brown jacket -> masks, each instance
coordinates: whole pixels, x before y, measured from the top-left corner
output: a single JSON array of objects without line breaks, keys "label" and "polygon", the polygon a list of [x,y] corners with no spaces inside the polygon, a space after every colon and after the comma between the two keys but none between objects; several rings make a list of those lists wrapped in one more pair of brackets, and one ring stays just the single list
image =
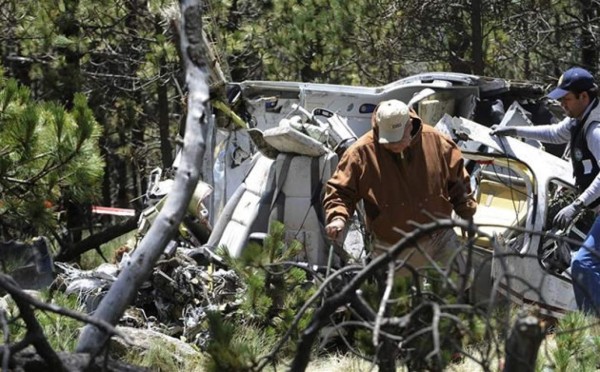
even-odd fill
[{"label": "brown jacket", "polygon": [[398,228],[407,232],[415,229],[406,222],[412,220],[418,223],[430,222],[431,218],[421,212],[424,210],[435,216],[445,218],[450,217],[452,209],[461,217],[467,219],[474,215],[477,205],[470,187],[469,176],[464,168],[462,154],[454,142],[430,126],[422,125],[421,119],[412,111],[413,122],[412,141],[402,155],[393,153],[383,148],[379,143],[376,127],[361,137],[343,155],[334,174],[327,183],[324,204],[327,224],[338,216],[347,221],[354,213],[356,205],[360,200],[364,201],[367,228],[377,239],[392,244],[396,243],[402,236],[393,229]]}]

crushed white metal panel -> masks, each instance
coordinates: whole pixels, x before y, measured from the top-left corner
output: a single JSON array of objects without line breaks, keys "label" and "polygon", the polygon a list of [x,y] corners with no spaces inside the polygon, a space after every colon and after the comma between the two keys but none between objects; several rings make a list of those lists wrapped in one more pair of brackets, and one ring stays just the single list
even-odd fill
[{"label": "crushed white metal panel", "polygon": [[534,147],[516,138],[508,137],[500,137],[490,135],[490,128],[463,118],[452,118],[453,126],[454,130],[460,130],[472,140],[476,141],[493,149],[499,154],[505,154],[511,157],[522,161],[530,166],[538,179],[558,178],[569,184],[574,184],[571,163],[542,150]]},{"label": "crushed white metal panel", "polygon": [[[531,121],[527,116],[527,114],[523,108],[519,103],[515,101],[511,105],[504,116],[498,127],[517,126],[532,126],[534,125]],[[527,139],[525,142],[539,149],[543,149],[542,143],[536,140]]]},{"label": "crushed white metal panel", "polygon": [[319,157],[313,157],[296,154],[282,153],[274,160],[258,154],[258,160],[239,189],[240,197],[230,199],[224,211],[231,211],[221,216],[207,245],[213,248],[224,246],[233,257],[240,256],[252,233],[268,233],[270,221],[278,220],[284,223],[287,238],[300,241],[304,246],[304,254],[298,259],[303,259],[312,264],[325,265],[327,256],[327,242],[322,231],[323,217],[320,211],[320,198],[315,198],[315,193],[319,192],[331,175],[337,164],[337,155],[329,151]]},{"label": "crushed white metal panel", "polygon": [[[287,238],[300,241],[304,248],[303,253],[298,259],[305,260],[311,264],[326,265],[329,244],[321,227],[325,224],[320,197],[320,192],[333,173],[337,164],[337,156],[330,151],[321,156],[315,157],[280,154],[280,157],[291,157],[287,176],[283,182],[279,195],[275,195],[274,207],[270,219],[277,219],[284,223]],[[283,176],[282,171],[278,170],[277,177]]]},{"label": "crushed white metal panel", "polygon": [[226,246],[230,254],[235,257],[239,256],[247,242],[251,232],[260,231],[266,232],[268,227],[268,221],[260,219],[261,208],[271,205],[269,196],[273,192],[275,173],[274,160],[265,157],[258,154],[256,162],[246,178],[236,191],[235,196],[228,200],[223,212],[217,221],[213,232],[207,245],[212,248]]},{"label": "crushed white metal panel", "polygon": [[324,154],[328,151],[322,143],[290,127],[281,127],[272,128],[265,131],[263,137],[266,142],[281,152],[292,153],[303,155],[311,157],[320,156]]},{"label": "crushed white metal panel", "polygon": [[444,99],[429,99],[421,101],[418,106],[418,111],[421,118],[425,123],[437,123],[445,114],[449,115],[454,116],[454,109],[456,101],[452,98],[448,98]]},{"label": "crushed white metal panel", "polygon": [[441,99],[450,96],[458,102],[456,115],[470,117],[473,113],[475,105],[474,101],[479,95],[482,88],[496,91],[509,89],[510,84],[502,79],[486,80],[477,76],[453,73],[432,73],[412,76],[379,87],[366,87],[310,83],[288,82],[248,81],[236,84],[242,91],[249,106],[249,110],[254,117],[256,126],[261,129],[277,126],[283,117],[293,111],[294,104],[300,105],[309,111],[318,108],[326,109],[347,119],[349,125],[358,137],[370,129],[371,114],[376,105],[383,100],[396,99],[408,102],[418,93],[425,88],[433,88]]},{"label": "crushed white metal panel", "polygon": [[[501,241],[495,246],[492,273],[499,282],[501,291],[514,302],[521,304],[537,304],[543,313],[560,318],[568,311],[577,309],[569,275],[565,273],[558,275],[549,273],[541,264],[540,253],[542,238],[539,234],[524,234],[524,237],[505,244]],[[440,127],[451,127],[453,131],[458,132],[469,139],[484,145],[493,150],[495,154],[527,165],[533,181],[528,188],[529,202],[525,228],[535,232],[540,232],[550,228],[545,226],[548,203],[548,185],[551,180],[559,180],[564,183],[574,185],[571,163],[523,142],[516,138],[491,136],[489,128],[462,118],[450,118],[446,117]],[[527,182],[528,176],[523,173],[523,179]]]},{"label": "crushed white metal panel", "polygon": [[214,191],[209,198],[209,210],[210,222],[214,225],[224,206],[244,179],[252,165],[252,160],[253,152],[250,138],[246,132],[241,130],[235,131],[225,131],[219,130],[214,133],[217,138],[214,153],[214,160],[212,163],[211,173],[213,180],[212,184]]}]

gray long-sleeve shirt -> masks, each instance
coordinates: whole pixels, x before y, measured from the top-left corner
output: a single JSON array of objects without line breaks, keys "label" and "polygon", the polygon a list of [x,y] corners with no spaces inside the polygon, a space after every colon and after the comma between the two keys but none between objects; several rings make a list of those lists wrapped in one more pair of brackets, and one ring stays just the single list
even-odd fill
[{"label": "gray long-sleeve shirt", "polygon": [[[542,142],[557,144],[569,143],[571,136],[571,128],[576,124],[576,120],[571,118],[566,118],[557,124],[523,127],[516,127],[517,136],[538,140]],[[600,105],[598,105],[590,114],[584,124],[586,132],[586,141],[589,149],[600,166]],[[590,185],[578,198],[582,201],[584,205],[588,205],[600,197],[600,175],[599,173]],[[592,107],[591,103],[588,108]]]}]

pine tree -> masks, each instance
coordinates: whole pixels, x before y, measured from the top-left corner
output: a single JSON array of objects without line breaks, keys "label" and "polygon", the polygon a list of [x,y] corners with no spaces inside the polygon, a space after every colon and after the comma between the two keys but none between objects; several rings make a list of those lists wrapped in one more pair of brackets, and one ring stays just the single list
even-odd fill
[{"label": "pine tree", "polygon": [[55,102],[37,102],[32,99],[29,89],[20,85],[13,79],[7,79],[0,72],[0,240],[25,239],[38,235],[52,235],[56,233],[61,207],[66,202],[82,203],[91,201],[98,195],[100,183],[103,173],[103,161],[99,154],[97,141],[100,133],[99,127],[88,107],[86,98],[81,94],[74,94],[73,108],[69,111]]}]

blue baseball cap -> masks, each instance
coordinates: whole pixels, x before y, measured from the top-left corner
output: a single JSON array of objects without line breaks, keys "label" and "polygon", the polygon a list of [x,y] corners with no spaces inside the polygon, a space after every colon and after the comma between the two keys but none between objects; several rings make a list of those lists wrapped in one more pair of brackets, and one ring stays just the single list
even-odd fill
[{"label": "blue baseball cap", "polygon": [[559,79],[557,87],[547,95],[550,99],[558,100],[565,96],[569,92],[579,93],[596,87],[594,78],[590,72],[580,67],[573,67],[564,72]]}]

